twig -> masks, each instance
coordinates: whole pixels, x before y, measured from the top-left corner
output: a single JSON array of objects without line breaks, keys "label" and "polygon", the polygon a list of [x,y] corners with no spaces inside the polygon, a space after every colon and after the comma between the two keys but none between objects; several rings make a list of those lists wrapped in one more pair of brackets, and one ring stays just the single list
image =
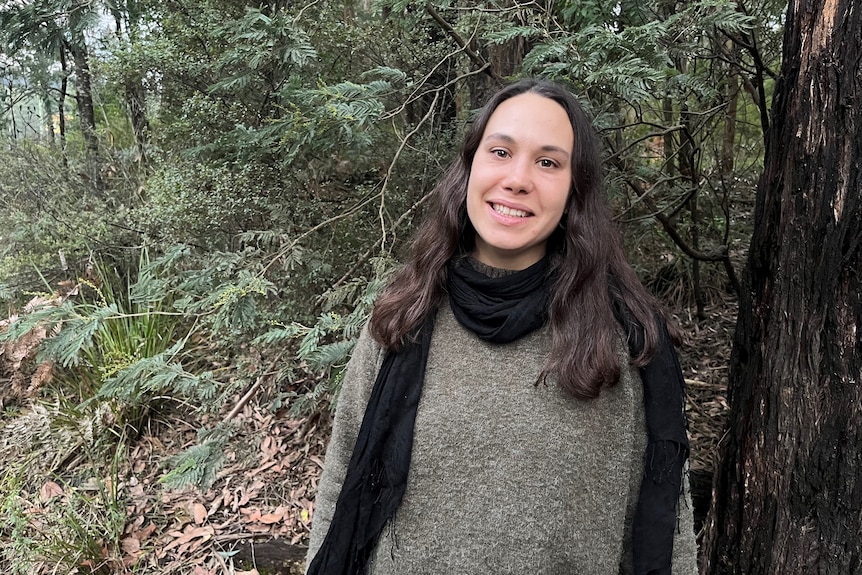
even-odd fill
[{"label": "twig", "polygon": [[[332,285],[330,289],[335,289],[348,280],[355,272],[358,269],[368,261],[375,249],[376,244],[365,252],[349,270],[344,274]],[[423,196],[418,200],[395,221],[391,227],[392,230],[397,229],[406,218],[430,198],[433,195],[429,192]],[[324,299],[323,295],[318,297],[317,304],[321,303]]]},{"label": "twig", "polygon": [[412,130],[405,136],[395,154],[388,168],[380,193],[380,204],[378,214],[380,220],[382,237],[380,241],[381,251],[385,251],[386,237],[387,237],[384,217],[385,205],[385,192],[391,177],[395,164],[400,156],[409,139],[416,134],[422,125],[434,112],[439,98],[439,92],[436,92],[428,111]]},{"label": "twig", "polygon": [[214,540],[220,543],[241,541],[251,539],[266,539],[273,536],[269,533],[243,533],[239,534],[225,534],[214,537]]},{"label": "twig", "polygon": [[298,236],[287,246],[281,249],[263,269],[257,275],[261,277],[264,276],[271,266],[292,250],[301,241],[315,232],[329,225],[351,216],[365,206],[375,200],[379,196],[379,192],[369,196],[362,200],[346,211],[342,213],[327,219],[314,226]]},{"label": "twig", "polygon": [[267,376],[272,375],[277,372],[272,370],[282,358],[283,352],[276,354],[274,358],[268,364],[266,368],[260,374],[253,385],[249,389],[237,403],[224,420],[226,422],[230,420],[238,414],[253,396],[260,387]]},{"label": "twig", "polygon": [[255,382],[237,403],[228,415],[225,417],[224,422],[229,421],[238,414],[253,396],[263,383],[263,374],[257,378]]},{"label": "twig", "polygon": [[505,83],[505,79],[495,72],[483,58],[473,50],[454,28],[444,19],[440,15],[428,1],[425,5],[426,11],[444,31],[450,35],[456,43],[473,62],[478,66],[483,67],[489,76],[499,83]]}]

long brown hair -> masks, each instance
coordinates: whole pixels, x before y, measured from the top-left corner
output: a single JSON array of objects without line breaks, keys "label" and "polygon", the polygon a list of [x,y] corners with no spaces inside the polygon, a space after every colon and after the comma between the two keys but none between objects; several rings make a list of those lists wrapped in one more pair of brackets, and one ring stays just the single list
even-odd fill
[{"label": "long brown hair", "polygon": [[574,132],[574,146],[571,161],[572,183],[564,219],[548,239],[547,245],[556,279],[552,288],[550,310],[551,347],[540,379],[554,378],[565,391],[580,399],[596,398],[603,387],[615,385],[621,376],[617,345],[620,324],[613,315],[611,298],[625,307],[634,321],[644,328],[644,350],[632,360],[635,365],[645,365],[654,352],[658,338],[658,321],[665,321],[662,308],[642,285],[625,257],[620,235],[612,219],[602,191],[601,161],[595,135],[589,119],[576,99],[563,87],[551,82],[527,79],[505,87],[492,96],[468,129],[459,157],[451,164],[434,190],[434,202],[429,214],[415,236],[408,260],[393,277],[375,304],[369,327],[371,335],[385,348],[397,349],[417,326],[430,314],[435,313],[443,299],[447,283],[447,261],[460,254],[469,254],[474,247],[475,231],[467,215],[466,192],[472,163],[489,119],[498,106],[507,99],[530,91],[555,101],[565,109]]}]

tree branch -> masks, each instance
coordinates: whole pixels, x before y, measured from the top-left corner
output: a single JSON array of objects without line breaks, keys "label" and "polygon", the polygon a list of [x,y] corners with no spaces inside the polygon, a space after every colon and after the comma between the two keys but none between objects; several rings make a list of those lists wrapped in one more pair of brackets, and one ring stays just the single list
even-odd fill
[{"label": "tree branch", "polygon": [[475,64],[480,67],[484,67],[486,73],[496,81],[500,83],[505,83],[505,79],[495,72],[481,56],[473,50],[461,36],[436,10],[428,1],[425,5],[425,10],[444,31],[451,36],[456,43]]},{"label": "tree branch", "polygon": [[705,253],[694,249],[686,243],[673,224],[670,218],[661,211],[649,195],[638,182],[627,176],[625,178],[626,183],[638,197],[648,208],[670,238],[686,255],[695,260],[709,262],[722,262],[727,272],[728,279],[735,293],[741,293],[740,284],[729,258],[727,246],[721,246],[718,251],[711,253]]}]

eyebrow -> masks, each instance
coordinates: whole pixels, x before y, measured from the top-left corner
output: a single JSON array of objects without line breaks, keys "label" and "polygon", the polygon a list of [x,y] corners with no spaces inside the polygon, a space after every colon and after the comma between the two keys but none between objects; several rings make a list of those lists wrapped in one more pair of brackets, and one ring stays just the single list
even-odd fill
[{"label": "eyebrow", "polygon": [[[501,140],[505,142],[513,144],[516,143],[515,139],[507,134],[503,133],[493,133],[483,137],[483,141],[491,139]],[[563,155],[567,158],[569,158],[570,154],[567,150],[561,147],[553,145],[543,145],[540,149],[546,152],[555,152]]]}]

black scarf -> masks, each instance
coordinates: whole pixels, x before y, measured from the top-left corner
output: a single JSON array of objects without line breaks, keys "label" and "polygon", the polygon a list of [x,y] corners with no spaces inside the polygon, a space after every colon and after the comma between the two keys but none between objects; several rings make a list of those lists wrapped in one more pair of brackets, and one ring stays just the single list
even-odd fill
[{"label": "black scarf", "polygon": [[[411,339],[396,352],[387,353],[373,387],[329,529],[320,548],[309,566],[308,575],[361,575],[367,572],[368,563],[384,526],[394,515],[400,505],[406,486],[412,449],[415,418],[423,384],[435,314],[430,314]],[[663,328],[663,340],[650,364],[641,370],[649,440],[645,456],[644,471],[633,530],[635,575],[669,575],[682,468],[687,452],[681,373],[667,333]],[[517,340],[542,326],[547,318],[551,279],[547,257],[527,269],[498,278],[490,278],[476,271],[464,260],[449,266],[449,302],[457,321],[484,340],[494,343],[505,343]],[[627,328],[631,353],[643,348],[643,332],[620,305],[614,307],[615,316]]]}]

